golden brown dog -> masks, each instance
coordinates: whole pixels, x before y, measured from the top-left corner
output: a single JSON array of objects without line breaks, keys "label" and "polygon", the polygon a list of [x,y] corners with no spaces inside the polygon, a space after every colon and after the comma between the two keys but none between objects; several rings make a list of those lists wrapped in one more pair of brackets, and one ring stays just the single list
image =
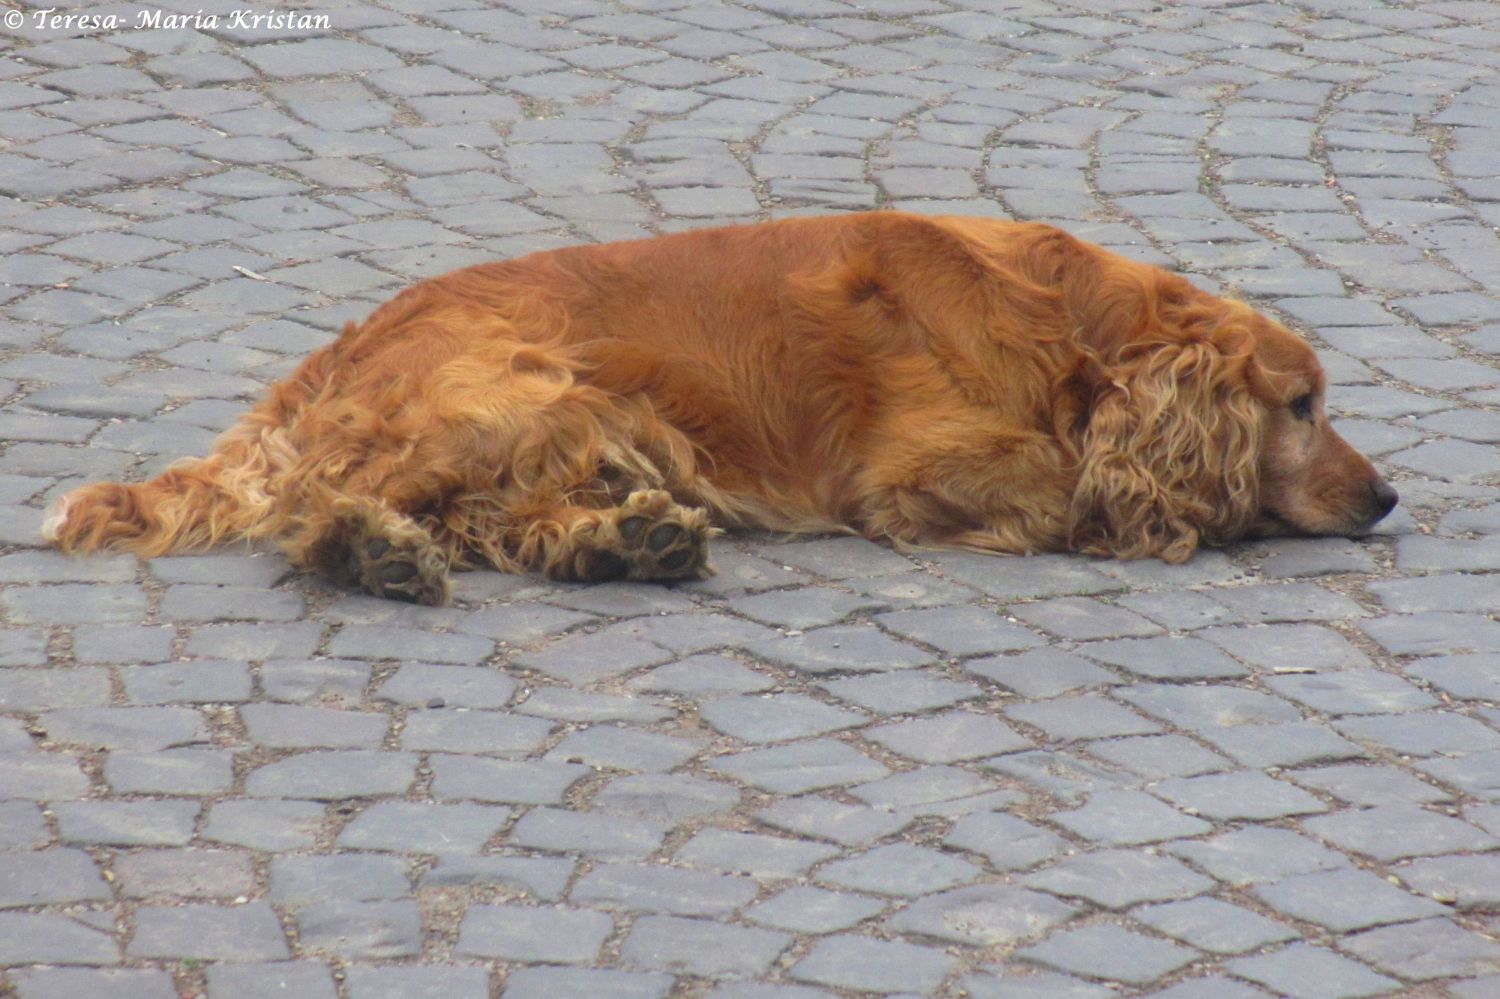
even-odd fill
[{"label": "golden brown dog", "polygon": [[88,485],[63,497],[45,533],[66,551],[120,548],[151,556],[239,538],[275,540],[296,564],[320,567],[380,595],[432,604],[447,598],[447,569],[484,565],[571,580],[686,578],[705,574],[711,524],[855,532],[901,545],[958,547],[1013,553],[1064,551],[1185,561],[1199,545],[1260,533],[1363,533],[1395,506],[1397,495],[1329,425],[1323,411],[1324,377],[1311,349],[1280,325],[1160,269],[1132,262],[1043,225],[879,212],[699,231],[637,242],[564,249],[451,273],[405,291],[306,361],[220,439],[207,459],[183,461],[149,483]]}]

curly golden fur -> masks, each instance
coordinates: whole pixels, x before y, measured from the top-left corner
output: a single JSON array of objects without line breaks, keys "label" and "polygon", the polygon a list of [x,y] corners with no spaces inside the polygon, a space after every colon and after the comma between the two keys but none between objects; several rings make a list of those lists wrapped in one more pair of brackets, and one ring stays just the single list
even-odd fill
[{"label": "curly golden fur", "polygon": [[185,460],[146,484],[90,484],[65,496],[45,526],[48,537],[70,552],[114,547],[149,555],[208,547],[228,539],[273,540],[298,564],[320,567],[379,594],[436,604],[446,597],[446,569],[485,565],[570,579],[693,577],[705,573],[710,523],[798,531],[849,530],[895,543],[1021,553],[1063,551],[1182,562],[1199,546],[1259,533],[1362,533],[1392,508],[1396,493],[1330,428],[1321,408],[1325,380],[1312,351],[1295,335],[1240,303],[1210,296],[1169,272],[1129,261],[1044,225],[880,212],[697,231],[638,242],[564,249],[451,273],[408,289],[308,359],[198,460]]}]

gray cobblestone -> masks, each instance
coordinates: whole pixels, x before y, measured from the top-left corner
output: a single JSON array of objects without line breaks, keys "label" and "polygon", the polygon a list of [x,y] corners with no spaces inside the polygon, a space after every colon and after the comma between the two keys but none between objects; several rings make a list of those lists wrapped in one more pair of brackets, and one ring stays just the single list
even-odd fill
[{"label": "gray cobblestone", "polygon": [[826,938],[815,945],[811,952],[792,968],[791,975],[801,981],[865,991],[902,990],[926,993],[936,987],[953,965],[952,959],[939,951],[897,941],[884,941],[867,937],[848,935]]},{"label": "gray cobblestone", "polygon": [[1022,949],[1017,955],[1023,959],[1060,970],[1098,978],[1137,983],[1151,981],[1194,960],[1198,955],[1191,949],[1110,925],[1100,925],[1062,931],[1037,944]]},{"label": "gray cobblestone", "polygon": [[1335,931],[1345,931],[1390,923],[1402,922],[1439,913],[1443,909],[1437,903],[1406,893],[1366,870],[1344,869],[1291,876],[1281,881],[1253,888],[1255,895],[1272,907],[1293,917],[1311,922]]},{"label": "gray cobblestone", "polygon": [[651,865],[608,864],[597,866],[576,884],[569,896],[576,903],[686,916],[726,916],[755,899],[759,887],[750,879]]},{"label": "gray cobblestone", "polygon": [[421,952],[422,930],[420,913],[415,901],[358,902],[341,900],[310,903],[296,913],[300,944],[307,950],[324,952],[346,959],[384,959],[410,957]]},{"label": "gray cobblestone", "polygon": [[168,896],[202,899],[231,899],[249,894],[254,890],[254,874],[250,855],[241,852],[217,850],[202,850],[189,847],[181,850],[157,850],[116,857],[113,867],[123,895],[128,898],[146,898]]},{"label": "gray cobblestone", "polygon": [[264,902],[253,902],[240,906],[187,905],[179,907],[145,906],[136,911],[136,930],[126,951],[131,957],[238,961],[283,960],[290,956],[281,926],[270,906]]}]

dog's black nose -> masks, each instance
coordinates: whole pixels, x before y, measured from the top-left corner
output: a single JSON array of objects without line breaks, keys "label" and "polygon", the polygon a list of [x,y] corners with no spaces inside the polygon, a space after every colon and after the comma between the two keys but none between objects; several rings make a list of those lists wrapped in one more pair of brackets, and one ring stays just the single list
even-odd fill
[{"label": "dog's black nose", "polygon": [[1377,520],[1387,515],[1397,505],[1399,498],[1398,492],[1382,479],[1377,477],[1371,482],[1371,489],[1377,514]]}]

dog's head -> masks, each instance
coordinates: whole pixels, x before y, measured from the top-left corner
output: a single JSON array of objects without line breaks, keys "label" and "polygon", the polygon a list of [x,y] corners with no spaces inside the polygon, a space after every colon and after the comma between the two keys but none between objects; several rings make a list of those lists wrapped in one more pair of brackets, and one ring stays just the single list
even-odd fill
[{"label": "dog's head", "polygon": [[1311,348],[1291,331],[1252,312],[1246,324],[1250,332],[1251,355],[1246,367],[1247,389],[1261,410],[1262,436],[1259,459],[1260,485],[1258,519],[1251,529],[1258,534],[1364,535],[1396,506],[1398,496],[1363,456],[1332,429],[1325,411],[1326,376]]},{"label": "dog's head", "polygon": [[1351,536],[1365,533],[1397,504],[1397,495],[1368,462],[1331,428],[1324,410],[1325,375],[1312,349],[1293,333],[1239,302],[1209,296],[1176,277],[1161,273],[1140,319],[1124,333],[1096,339],[1090,363],[1088,416],[1079,439],[1080,479],[1073,505],[1073,543],[1082,550],[1125,557],[1157,556],[1171,562],[1186,560],[1201,542],[1222,542],[1249,536],[1298,534]]}]

